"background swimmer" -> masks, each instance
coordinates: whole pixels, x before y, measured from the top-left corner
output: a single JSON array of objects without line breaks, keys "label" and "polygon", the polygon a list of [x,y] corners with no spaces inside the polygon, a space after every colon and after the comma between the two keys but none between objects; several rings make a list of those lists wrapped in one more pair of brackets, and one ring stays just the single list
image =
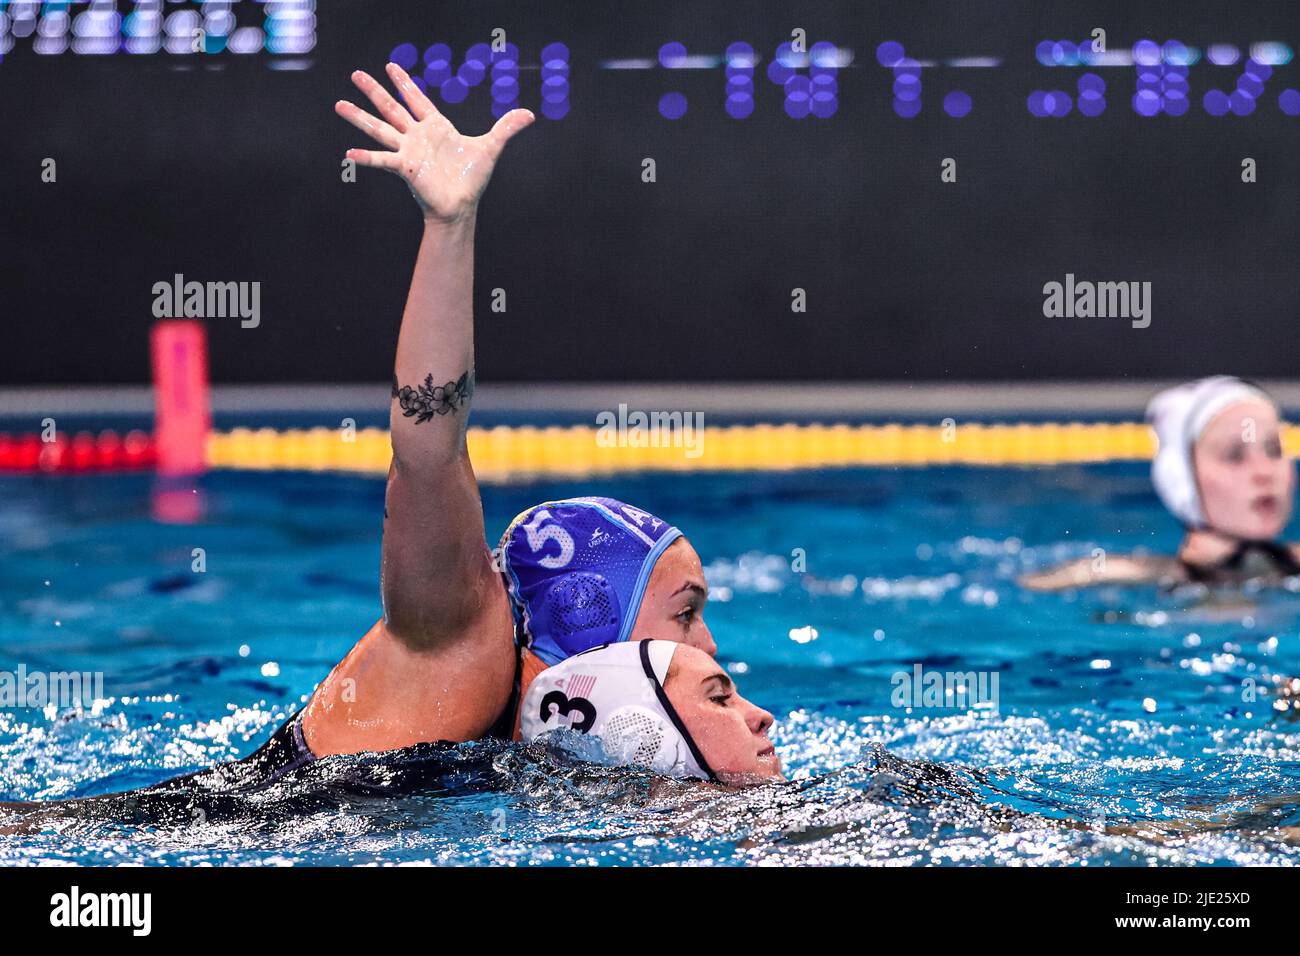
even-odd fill
[{"label": "background swimmer", "polygon": [[1295,468],[1282,446],[1280,413],[1271,398],[1258,387],[1229,376],[1214,376],[1161,392],[1149,403],[1147,414],[1159,442],[1152,470],[1153,483],[1163,503],[1187,528],[1176,557],[1107,556],[1103,562],[1082,559],[1021,578],[1021,585],[1034,590],[1056,590],[1103,584],[1163,583],[1171,586],[1185,583],[1230,584],[1258,578],[1274,578],[1300,573],[1300,547],[1276,541],[1289,521],[1293,504]]}]

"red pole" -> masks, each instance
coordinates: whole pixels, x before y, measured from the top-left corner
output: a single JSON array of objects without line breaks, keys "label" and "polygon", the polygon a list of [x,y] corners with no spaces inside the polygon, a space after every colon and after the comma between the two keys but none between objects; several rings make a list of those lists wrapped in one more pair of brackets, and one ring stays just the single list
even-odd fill
[{"label": "red pole", "polygon": [[192,319],[169,319],[156,323],[151,333],[151,343],[155,409],[155,442],[158,472],[163,475],[195,475],[205,471],[207,463],[206,447],[211,427],[211,416],[205,329],[200,322]]}]

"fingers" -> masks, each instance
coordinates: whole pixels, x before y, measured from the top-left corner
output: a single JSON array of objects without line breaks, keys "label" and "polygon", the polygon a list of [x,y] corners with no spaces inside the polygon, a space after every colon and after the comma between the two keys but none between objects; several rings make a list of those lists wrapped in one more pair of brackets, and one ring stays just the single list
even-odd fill
[{"label": "fingers", "polygon": [[358,165],[386,170],[392,172],[398,172],[398,160],[395,153],[381,152],[355,148],[346,151],[346,157],[355,161]]},{"label": "fingers", "polygon": [[494,158],[499,155],[504,146],[515,134],[531,125],[536,119],[534,114],[530,110],[524,109],[514,109],[500,117],[486,136],[490,151]]},{"label": "fingers", "polygon": [[415,119],[421,121],[430,115],[442,117],[440,113],[428,98],[411,79],[409,75],[399,66],[395,63],[389,62],[386,66],[386,71],[390,79],[402,95],[408,108]]},{"label": "fingers", "polygon": [[335,104],[336,113],[357,128],[369,135],[380,144],[394,150],[401,147],[401,136],[393,127],[347,101],[341,100]]},{"label": "fingers", "polygon": [[403,133],[407,132],[414,123],[409,112],[391,96],[386,89],[367,73],[358,69],[351,76],[353,83],[363,92],[385,120],[395,129]]}]

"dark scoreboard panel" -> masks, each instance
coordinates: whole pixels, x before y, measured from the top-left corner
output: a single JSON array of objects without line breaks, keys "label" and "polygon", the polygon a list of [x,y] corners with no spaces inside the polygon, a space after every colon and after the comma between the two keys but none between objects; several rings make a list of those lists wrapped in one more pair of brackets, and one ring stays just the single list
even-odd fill
[{"label": "dark scoreboard panel", "polygon": [[400,61],[462,131],[482,132],[508,108],[530,107],[540,120],[508,149],[480,210],[477,284],[479,373],[482,380],[1042,379],[1187,376],[1215,371],[1292,378],[1300,247],[1300,7],[1284,2],[1235,3],[863,2],[776,3],[309,0],[0,2],[0,313],[5,317],[0,384],[144,382],[156,283],[258,283],[260,319],[208,318],[215,381],[385,381],[420,227],[402,184],[366,169],[347,177],[342,152],[362,139],[331,112],[336,98],[357,98],[347,75]]}]

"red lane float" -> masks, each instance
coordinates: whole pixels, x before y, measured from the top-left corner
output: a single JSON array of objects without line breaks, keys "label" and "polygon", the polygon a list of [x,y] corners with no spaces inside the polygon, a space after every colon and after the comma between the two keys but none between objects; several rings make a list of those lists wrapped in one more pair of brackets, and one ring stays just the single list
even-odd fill
[{"label": "red lane float", "polygon": [[61,435],[46,443],[36,434],[13,435],[0,433],[0,472],[76,472],[138,470],[153,468],[157,462],[153,439],[145,431],[133,430],[122,436],[110,429],[99,433],[78,432],[70,439]]},{"label": "red lane float", "polygon": [[167,476],[200,474],[207,468],[207,442],[212,428],[205,329],[199,321],[185,319],[160,321],[152,328],[151,341],[155,407],[155,435],[137,429],[122,435],[112,430],[76,432],[69,438],[59,430],[48,442],[38,434],[0,434],[0,472],[82,472],[154,469]]}]

